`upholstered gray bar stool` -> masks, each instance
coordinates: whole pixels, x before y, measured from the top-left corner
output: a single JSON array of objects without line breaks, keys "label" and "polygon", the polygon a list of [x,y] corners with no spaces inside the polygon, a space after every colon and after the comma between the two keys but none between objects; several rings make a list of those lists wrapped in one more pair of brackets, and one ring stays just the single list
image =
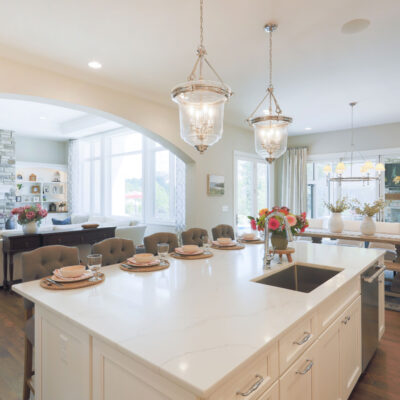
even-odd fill
[{"label": "upholstered gray bar stool", "polygon": [[221,237],[231,238],[233,241],[235,238],[234,231],[231,225],[220,224],[212,229],[213,240],[216,240]]},{"label": "upholstered gray bar stool", "polygon": [[[42,278],[46,276],[51,275],[54,269],[79,264],[79,252],[77,248],[58,245],[40,247],[32,251],[23,253],[21,258],[22,264],[22,272],[23,282],[26,282]],[[24,298],[25,318],[25,345],[24,368],[23,391],[23,400],[29,400],[31,391],[34,395],[34,389],[32,384],[33,368],[32,364],[33,356],[33,347],[35,342],[34,333],[34,304],[28,300]]]},{"label": "upholstered gray bar stool", "polygon": [[127,260],[127,258],[132,257],[135,253],[135,248],[134,244],[132,240],[117,238],[109,238],[97,243],[92,246],[92,254],[102,254],[102,266],[106,266],[123,262]]},{"label": "upholstered gray bar stool", "polygon": [[181,233],[182,240],[182,244],[184,245],[188,245],[192,244],[194,245],[203,246],[203,237],[207,236],[208,238],[208,234],[207,230],[200,228],[191,228],[191,229]]},{"label": "upholstered gray bar stool", "polygon": [[155,255],[157,254],[157,244],[161,243],[165,243],[169,244],[169,252],[173,252],[178,246],[178,239],[176,234],[167,232],[159,232],[144,238],[144,245],[147,253],[151,253]]}]

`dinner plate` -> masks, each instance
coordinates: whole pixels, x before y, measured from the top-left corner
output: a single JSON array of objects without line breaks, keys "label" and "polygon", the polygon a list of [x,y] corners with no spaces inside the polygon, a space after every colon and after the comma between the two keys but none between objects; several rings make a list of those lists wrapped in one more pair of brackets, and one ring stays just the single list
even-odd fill
[{"label": "dinner plate", "polygon": [[93,272],[89,270],[86,270],[81,276],[74,278],[66,278],[62,276],[59,270],[60,269],[57,269],[53,271],[53,274],[52,279],[57,282],[76,282],[86,280],[92,277],[93,276]]},{"label": "dinner plate", "polygon": [[134,267],[148,267],[155,266],[160,264],[160,260],[158,259],[153,259],[152,261],[144,263],[139,263],[134,260],[128,259],[126,263],[126,264],[130,265]]},{"label": "dinner plate", "polygon": [[254,241],[258,241],[262,239],[258,238],[249,239],[241,238],[242,241],[250,242]]},{"label": "dinner plate", "polygon": [[232,247],[237,245],[238,244],[234,241],[228,244],[222,244],[217,241],[213,241],[212,243],[217,246],[222,247]]},{"label": "dinner plate", "polygon": [[175,252],[180,255],[189,256],[191,256],[203,254],[204,250],[205,249],[200,249],[195,252],[191,253],[184,252],[182,248],[180,247],[179,247],[175,249]]}]

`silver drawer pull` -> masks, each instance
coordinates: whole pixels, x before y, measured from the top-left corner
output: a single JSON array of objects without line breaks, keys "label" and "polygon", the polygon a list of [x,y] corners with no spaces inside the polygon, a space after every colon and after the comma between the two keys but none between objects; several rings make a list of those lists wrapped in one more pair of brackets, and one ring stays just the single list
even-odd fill
[{"label": "silver drawer pull", "polygon": [[257,381],[248,391],[244,392],[237,391],[236,394],[237,395],[245,397],[249,396],[252,393],[258,389],[264,380],[264,379],[260,374],[259,376],[258,374],[254,376],[259,379]]},{"label": "silver drawer pull", "polygon": [[305,375],[313,366],[313,361],[311,360],[307,360],[308,363],[306,367],[303,371],[296,371],[296,374]]},{"label": "silver drawer pull", "polygon": [[384,265],[383,266],[379,266],[379,267],[373,275],[369,277],[363,277],[364,282],[369,283],[369,284],[374,282],[373,281],[381,275],[381,273],[383,273],[386,268]]},{"label": "silver drawer pull", "polygon": [[299,341],[294,341],[293,344],[300,345],[304,344],[306,342],[311,338],[312,334],[306,331],[304,333],[305,336]]}]

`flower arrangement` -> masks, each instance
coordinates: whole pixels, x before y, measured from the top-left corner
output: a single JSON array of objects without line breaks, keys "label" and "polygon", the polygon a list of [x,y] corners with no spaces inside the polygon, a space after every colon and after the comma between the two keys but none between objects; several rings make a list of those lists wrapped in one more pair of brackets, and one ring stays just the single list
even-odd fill
[{"label": "flower arrangement", "polygon": [[[265,230],[265,221],[267,216],[274,212],[279,212],[285,215],[288,221],[291,230],[293,234],[297,234],[300,232],[304,232],[308,226],[308,222],[306,218],[306,213],[304,212],[299,215],[292,214],[287,207],[273,207],[270,211],[266,208],[259,211],[259,217],[255,218],[251,216],[247,217],[249,218],[252,229]],[[277,234],[286,235],[285,226],[285,221],[283,217],[278,215],[270,218],[268,223],[268,227],[273,233]]]},{"label": "flower arrangement", "polygon": [[15,208],[10,212],[14,215],[18,215],[17,223],[21,225],[25,225],[31,222],[37,222],[39,226],[42,219],[46,217],[48,213],[45,209],[42,208],[40,204],[35,205],[26,205],[22,207]]},{"label": "flower arrangement", "polygon": [[365,203],[362,205],[357,199],[353,199],[352,209],[356,214],[365,216],[372,217],[379,212],[384,209],[385,205],[385,201],[382,199],[377,200],[370,204],[371,203]]},{"label": "flower arrangement", "polygon": [[330,212],[335,213],[341,213],[345,211],[346,210],[350,209],[351,205],[350,204],[347,200],[347,198],[341,198],[343,199],[338,199],[335,203],[325,202],[327,201],[323,202]]}]

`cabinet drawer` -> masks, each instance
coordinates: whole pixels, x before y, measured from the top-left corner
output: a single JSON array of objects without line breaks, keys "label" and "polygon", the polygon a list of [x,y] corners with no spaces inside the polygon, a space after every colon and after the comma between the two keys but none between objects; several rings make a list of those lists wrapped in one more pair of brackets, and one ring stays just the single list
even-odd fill
[{"label": "cabinet drawer", "polygon": [[278,368],[278,351],[277,346],[275,343],[273,346],[261,354],[255,359],[244,365],[224,384],[213,393],[207,400],[235,400],[242,399],[253,400],[258,399],[260,395],[267,390],[278,377],[279,373]]},{"label": "cabinet drawer", "polygon": [[314,344],[298,359],[280,379],[280,400],[323,400],[316,397],[316,388],[318,383],[316,377],[316,367],[317,351],[316,344]]},{"label": "cabinet drawer", "polygon": [[3,238],[4,242],[4,249],[8,251],[25,251],[34,249],[40,246],[40,235],[35,234],[33,235],[29,235],[19,236],[15,237]]},{"label": "cabinet drawer", "polygon": [[320,332],[326,330],[330,324],[334,322],[341,312],[349,305],[361,294],[360,277],[356,277],[338,290],[331,296],[320,305],[318,311]]},{"label": "cabinet drawer", "polygon": [[301,354],[312,344],[318,335],[316,314],[313,314],[303,319],[288,331],[279,341],[279,362],[280,374],[282,374],[295,360]]},{"label": "cabinet drawer", "polygon": [[258,398],[256,399],[259,400],[279,400],[279,382],[276,382],[274,385]]}]

